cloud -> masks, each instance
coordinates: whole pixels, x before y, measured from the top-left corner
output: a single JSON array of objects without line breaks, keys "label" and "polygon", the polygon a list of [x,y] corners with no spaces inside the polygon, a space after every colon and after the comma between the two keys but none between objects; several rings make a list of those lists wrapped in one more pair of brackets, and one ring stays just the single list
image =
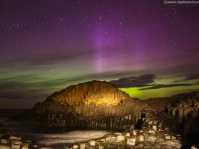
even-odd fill
[{"label": "cloud", "polygon": [[152,74],[143,74],[145,75],[141,75],[137,77],[133,76],[128,77],[124,77],[117,80],[115,80],[109,81],[117,87],[120,88],[138,87],[142,87],[147,86],[151,83],[154,83],[154,79],[156,78],[156,75]]},{"label": "cloud", "polygon": [[185,81],[194,80],[195,80],[199,79],[199,73],[195,73],[193,74],[189,74],[185,76]]},{"label": "cloud", "polygon": [[183,75],[177,75],[180,77],[184,77],[184,79],[180,80],[179,80],[173,81],[177,83],[178,82],[188,81],[195,80],[199,80],[199,73],[198,72],[196,73],[189,74]]},{"label": "cloud", "polygon": [[5,63],[5,60],[0,60],[0,67],[3,68],[7,68],[8,64],[10,69],[11,66],[12,67],[26,67],[26,69],[32,69],[35,67],[43,68],[47,66],[56,65],[61,63],[68,62],[67,64],[71,63],[75,61],[81,61],[90,59],[94,54],[95,56],[96,51],[90,50],[87,51],[83,50],[85,51],[66,53],[57,51],[56,53],[34,54],[36,55],[28,56],[24,57],[24,56],[16,58],[11,59]]},{"label": "cloud", "polygon": [[[42,95],[46,94],[46,97],[53,93],[55,91],[57,91],[67,87],[70,85],[75,85],[73,84],[81,83],[92,80],[109,80],[114,77],[117,77],[126,76],[133,73],[131,70],[131,72],[125,71],[127,72],[110,71],[109,72],[101,73],[90,73],[83,75],[74,76],[66,77],[55,78],[49,79],[51,78],[42,77],[37,74],[33,73],[34,74],[21,75],[10,77],[0,78],[0,87],[1,93],[9,92],[11,91],[16,94],[18,95],[22,95],[26,94],[31,95]],[[10,98],[10,96],[7,97]]]},{"label": "cloud", "polygon": [[122,54],[121,49],[114,49],[114,54],[111,53],[111,50],[103,52],[101,52],[99,56],[99,52],[95,50],[90,49],[76,50],[66,53],[64,50],[60,52],[60,49],[52,49],[57,52],[52,52],[39,54],[35,54],[30,56],[26,56],[22,55],[21,57],[15,58],[9,59],[11,60],[0,60],[0,67],[5,68],[9,65],[9,68],[21,67],[25,67],[27,69],[32,69],[35,67],[43,68],[47,66],[49,66],[56,65],[61,63],[65,63],[65,66],[73,64],[76,62],[79,64],[80,64],[84,61],[93,60],[100,58],[106,57],[111,57],[114,55],[120,55]]},{"label": "cloud", "polygon": [[25,97],[24,96],[11,93],[7,93],[6,95],[6,93],[2,93],[1,95],[0,93],[0,99],[25,99]]},{"label": "cloud", "polygon": [[139,89],[140,90],[150,90],[154,89],[167,88],[173,87],[186,86],[192,86],[197,84],[157,84],[155,85],[154,85],[150,87]]}]

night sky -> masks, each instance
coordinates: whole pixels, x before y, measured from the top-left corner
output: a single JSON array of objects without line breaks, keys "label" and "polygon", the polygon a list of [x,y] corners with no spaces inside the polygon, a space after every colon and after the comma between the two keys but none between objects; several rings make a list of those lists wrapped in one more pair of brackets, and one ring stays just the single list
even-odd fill
[{"label": "night sky", "polygon": [[180,93],[199,89],[199,4],[169,4],[162,0],[0,0],[0,108],[32,108],[35,103],[44,101],[51,94],[68,86],[93,80],[104,80],[112,83],[133,97],[144,99],[155,97],[169,96]]}]

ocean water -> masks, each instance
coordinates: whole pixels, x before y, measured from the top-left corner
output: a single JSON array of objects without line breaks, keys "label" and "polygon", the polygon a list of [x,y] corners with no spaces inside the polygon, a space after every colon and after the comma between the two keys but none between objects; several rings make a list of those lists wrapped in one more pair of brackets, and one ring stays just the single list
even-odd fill
[{"label": "ocean water", "polygon": [[11,124],[7,123],[4,121],[6,117],[11,116],[25,112],[28,109],[0,109],[0,122],[14,134],[17,135],[21,136],[34,141],[38,143],[36,144],[44,145],[52,147],[63,146],[65,146],[82,142],[89,141],[87,140],[98,138],[104,136],[105,134],[109,134],[113,132],[110,130],[69,130],[62,127],[62,128],[45,127],[32,125],[19,125]]}]

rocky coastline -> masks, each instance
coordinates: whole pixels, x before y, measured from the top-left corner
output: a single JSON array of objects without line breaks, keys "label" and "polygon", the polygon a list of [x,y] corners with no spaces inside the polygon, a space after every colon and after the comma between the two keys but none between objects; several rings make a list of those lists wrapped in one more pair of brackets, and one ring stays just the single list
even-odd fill
[{"label": "rocky coastline", "polygon": [[[123,132],[115,132],[111,134],[108,134],[100,138],[96,139],[88,140],[87,142],[83,142],[69,146],[60,146],[54,148],[73,149],[104,149],[117,148],[121,149],[140,148],[159,148],[180,149],[181,147],[186,145],[186,140],[180,132],[179,125],[172,116],[162,113],[151,111],[145,111],[145,117],[142,118],[141,127],[140,129],[136,129],[134,124],[125,125]],[[0,145],[0,149],[31,149],[29,148],[36,149],[51,149],[51,147],[41,146],[32,141],[19,136],[14,135],[1,125],[0,130],[0,135],[1,133],[0,140],[1,140]]]},{"label": "rocky coastline", "polygon": [[[33,108],[20,115],[18,115],[8,118],[9,122],[13,122],[16,124],[23,124],[40,125],[50,127],[64,127],[70,129],[104,129],[121,130],[112,134],[105,135],[104,137],[73,145],[69,147],[64,145],[62,148],[74,148],[78,149],[97,148],[101,149],[116,148],[163,148],[175,149],[182,148],[190,148],[192,144],[198,146],[197,135],[193,136],[192,134],[194,133],[198,134],[199,98],[199,92],[184,93],[170,97],[150,99],[146,101],[141,101],[137,99],[133,99],[110,83],[103,81],[92,81],[70,86],[60,91],[54,93],[44,101],[36,104]],[[16,143],[10,139],[11,133],[8,131],[2,131],[0,139],[1,139],[1,145],[9,147]],[[17,136],[15,139],[19,146],[12,149],[21,149],[24,142],[27,147],[27,141],[23,139],[17,140]],[[28,147],[22,149],[31,148],[42,148],[31,142],[30,141]],[[194,139],[187,143],[188,136]]]}]

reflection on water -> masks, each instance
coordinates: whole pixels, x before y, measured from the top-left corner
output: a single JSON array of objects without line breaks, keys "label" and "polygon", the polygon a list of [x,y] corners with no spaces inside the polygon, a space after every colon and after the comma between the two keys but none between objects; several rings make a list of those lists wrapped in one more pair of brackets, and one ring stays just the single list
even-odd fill
[{"label": "reflection on water", "polygon": [[10,130],[10,131],[16,135],[19,135],[31,140],[32,140],[40,144],[48,146],[53,147],[60,145],[66,145],[73,144],[90,140],[91,139],[98,138],[104,136],[105,134],[109,134],[113,132],[109,130],[67,130],[63,128],[53,128],[37,126],[23,125],[4,124],[4,126]]},{"label": "reflection on water", "polygon": [[91,130],[89,131],[85,130],[83,131],[78,131],[66,132],[62,134],[42,134],[44,135],[40,136],[44,138],[40,141],[38,141],[38,143],[48,145],[46,146],[51,146],[57,144],[73,144],[86,141],[90,139],[98,138],[104,136],[106,134],[111,133],[107,131],[103,131]]},{"label": "reflection on water", "polygon": [[4,126],[10,130],[10,131],[16,135],[18,135],[34,141],[40,144],[48,146],[53,147],[60,145],[67,145],[86,141],[90,139],[98,138],[103,136],[106,134],[112,133],[112,131],[108,130],[68,130],[62,127],[60,128],[55,128],[38,126],[24,125],[16,125],[7,123],[3,120],[7,117],[23,113],[28,109],[0,109],[0,122],[2,122]]}]

